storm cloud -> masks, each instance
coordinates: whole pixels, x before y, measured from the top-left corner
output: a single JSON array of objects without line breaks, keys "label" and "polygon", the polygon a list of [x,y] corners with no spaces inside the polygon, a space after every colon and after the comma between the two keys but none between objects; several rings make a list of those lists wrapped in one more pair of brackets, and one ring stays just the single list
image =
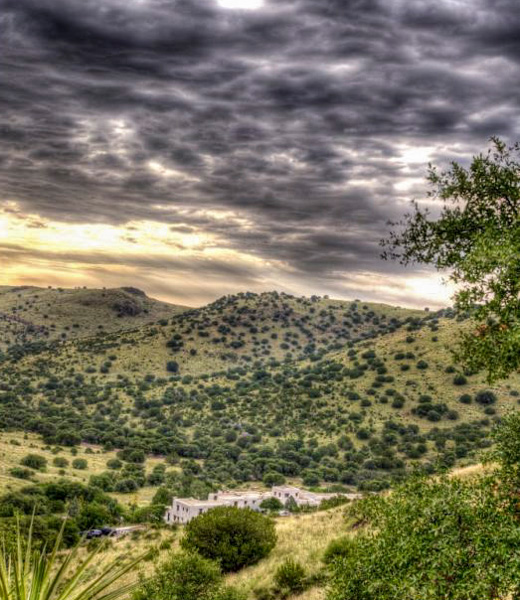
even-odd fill
[{"label": "storm cloud", "polygon": [[[359,278],[370,274],[377,289],[377,278],[410,277],[397,266],[379,261],[378,241],[387,231],[386,221],[402,214],[411,199],[423,195],[427,160],[443,165],[450,159],[465,160],[484,149],[491,134],[512,142],[520,137],[520,13],[515,0],[441,0],[433,4],[417,0],[266,0],[258,10],[226,10],[215,0],[0,0],[0,203],[15,205],[21,213],[55,222],[121,226],[142,220],[170,225],[172,232],[209,232],[222,249],[254,256],[269,265],[269,278],[242,265],[215,268],[224,276],[227,268],[234,276],[223,293],[240,290],[240,283],[276,284],[276,272],[299,289],[357,295]],[[191,268],[201,291],[210,263],[195,259],[190,267],[175,257],[155,267],[168,275]],[[128,264],[137,273],[156,258],[135,257]],[[6,244],[0,247],[0,262],[19,254]],[[88,266],[88,251],[78,246],[70,252]]]}]

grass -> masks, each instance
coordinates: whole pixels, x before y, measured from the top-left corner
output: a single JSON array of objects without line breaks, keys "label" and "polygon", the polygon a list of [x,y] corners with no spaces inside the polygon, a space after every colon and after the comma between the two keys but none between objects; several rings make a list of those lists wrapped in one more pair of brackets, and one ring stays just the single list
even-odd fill
[{"label": "grass", "polygon": [[[89,477],[107,471],[106,462],[111,459],[116,458],[116,451],[103,452],[101,448],[93,445],[82,445],[78,447],[78,452],[75,457],[68,448],[63,448],[60,452],[56,453],[49,447],[42,443],[41,438],[35,434],[15,432],[0,432],[0,494],[19,489],[34,482],[43,483],[53,481],[62,477],[85,484],[88,483]],[[13,467],[20,466],[20,460],[29,453],[34,453],[45,457],[48,463],[45,472],[35,471],[32,481],[24,480],[13,477],[9,472]],[[145,505],[149,503],[156,491],[155,487],[146,486],[131,494],[110,494],[124,504],[132,504]],[[61,475],[59,467],[53,466],[52,461],[57,456],[66,458],[70,463]],[[88,468],[84,470],[73,469],[71,465],[74,458],[85,458],[88,462]],[[162,458],[148,457],[145,464],[146,473],[151,472],[154,466],[164,462]],[[85,453],[88,447],[93,453]]]},{"label": "grass", "polygon": [[[248,600],[254,600],[254,589],[271,586],[277,568],[282,561],[290,557],[300,562],[310,574],[317,573],[322,566],[321,558],[330,541],[348,533],[348,524],[344,517],[345,506],[334,509],[310,514],[276,518],[277,544],[270,555],[258,564],[226,577],[227,583],[236,586],[247,594]],[[89,575],[93,578],[101,571],[103,564],[124,557],[130,560],[151,550],[155,558],[141,563],[140,568],[141,575],[148,576],[153,573],[154,563],[163,561],[170,552],[179,550],[179,542],[182,536],[183,527],[177,529],[163,529],[142,531],[119,538],[105,540],[105,547],[100,553]],[[322,600],[323,590],[313,588],[293,598],[303,600]],[[131,580],[132,575],[128,575],[120,581],[124,584]],[[170,547],[161,549],[167,542]]]},{"label": "grass", "polygon": [[[0,286],[0,317],[7,315],[15,319],[8,321],[0,318],[0,350],[8,347],[8,343],[18,343],[28,340],[78,339],[107,332],[131,329],[163,318],[167,319],[188,308],[162,302],[118,288],[114,289],[81,289],[41,288],[30,286]],[[29,330],[20,320],[44,328],[45,333],[35,330]]]},{"label": "grass", "polygon": [[[309,575],[316,574],[322,566],[321,559],[326,548],[331,541],[348,533],[348,524],[345,519],[345,507],[340,507],[331,510],[308,514],[277,518],[276,525],[278,541],[272,553],[257,565],[245,569],[228,577],[230,583],[234,584],[248,593],[249,597],[253,598],[253,590],[271,585],[277,568],[285,559],[290,558],[301,563]],[[308,592],[308,599],[313,598],[314,592]]]}]

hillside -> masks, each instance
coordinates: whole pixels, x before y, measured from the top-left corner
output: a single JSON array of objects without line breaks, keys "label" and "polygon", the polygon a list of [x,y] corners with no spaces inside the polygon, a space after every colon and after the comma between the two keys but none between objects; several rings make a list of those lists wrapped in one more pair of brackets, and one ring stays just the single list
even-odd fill
[{"label": "hillside", "polygon": [[145,293],[136,288],[100,289],[81,289],[41,288],[30,286],[0,286],[0,351],[16,345],[75,339],[99,335],[108,332],[132,329],[162,318],[169,318],[187,308],[149,299]]},{"label": "hillside", "polygon": [[[384,489],[418,466],[430,472],[478,460],[481,450],[489,446],[489,433],[495,419],[518,401],[520,382],[517,376],[490,390],[480,374],[460,374],[452,364],[450,349],[458,332],[472,324],[465,316],[448,311],[433,313],[358,302],[344,302],[320,298],[295,298],[281,293],[231,295],[200,309],[192,309],[133,328],[101,333],[4,356],[0,369],[0,416],[3,429],[23,429],[40,434],[49,446],[74,445],[81,441],[102,446],[107,450],[122,449],[159,455],[175,466],[167,479],[170,489],[203,497],[213,487],[243,485],[249,482],[303,481],[308,486],[344,486],[366,490]],[[122,476],[113,475],[105,484],[109,492]],[[111,326],[128,323],[123,317],[110,320]]]},{"label": "hillside", "polygon": [[[424,311],[402,309],[378,304],[362,304],[318,298],[296,298],[281,293],[228,295],[205,307],[182,311],[177,306],[170,309],[170,316],[177,308],[177,313],[168,319],[150,308],[145,320],[154,323],[141,325],[134,317],[113,320],[113,313],[108,316],[110,327],[84,329],[80,338],[39,353],[39,359],[43,358],[55,370],[65,371],[73,364],[83,364],[87,373],[101,373],[106,378],[122,376],[168,375],[168,362],[177,363],[181,375],[202,375],[233,367],[249,368],[274,361],[291,361],[324,354],[341,348],[349,341],[356,341],[392,331],[407,318],[424,317]],[[106,354],[116,356],[109,368],[110,372],[106,373]],[[95,319],[104,323],[99,312]]]}]

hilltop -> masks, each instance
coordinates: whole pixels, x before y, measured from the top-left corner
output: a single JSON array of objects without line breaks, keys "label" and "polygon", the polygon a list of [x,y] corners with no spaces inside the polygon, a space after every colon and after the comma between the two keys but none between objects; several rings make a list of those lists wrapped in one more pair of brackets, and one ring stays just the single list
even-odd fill
[{"label": "hilltop", "polygon": [[31,286],[0,286],[0,350],[5,350],[10,346],[53,341],[61,341],[101,335],[108,332],[132,329],[162,318],[168,318],[188,308],[150,299],[143,291],[133,287],[110,289],[85,289],[43,288]]}]

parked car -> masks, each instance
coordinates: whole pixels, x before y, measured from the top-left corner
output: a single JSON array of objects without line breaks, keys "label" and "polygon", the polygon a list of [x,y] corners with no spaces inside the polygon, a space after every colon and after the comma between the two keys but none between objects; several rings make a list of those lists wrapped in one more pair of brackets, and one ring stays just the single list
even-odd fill
[{"label": "parked car", "polygon": [[102,530],[98,529],[94,529],[84,532],[86,539],[88,539],[97,538],[103,536],[103,534]]}]

